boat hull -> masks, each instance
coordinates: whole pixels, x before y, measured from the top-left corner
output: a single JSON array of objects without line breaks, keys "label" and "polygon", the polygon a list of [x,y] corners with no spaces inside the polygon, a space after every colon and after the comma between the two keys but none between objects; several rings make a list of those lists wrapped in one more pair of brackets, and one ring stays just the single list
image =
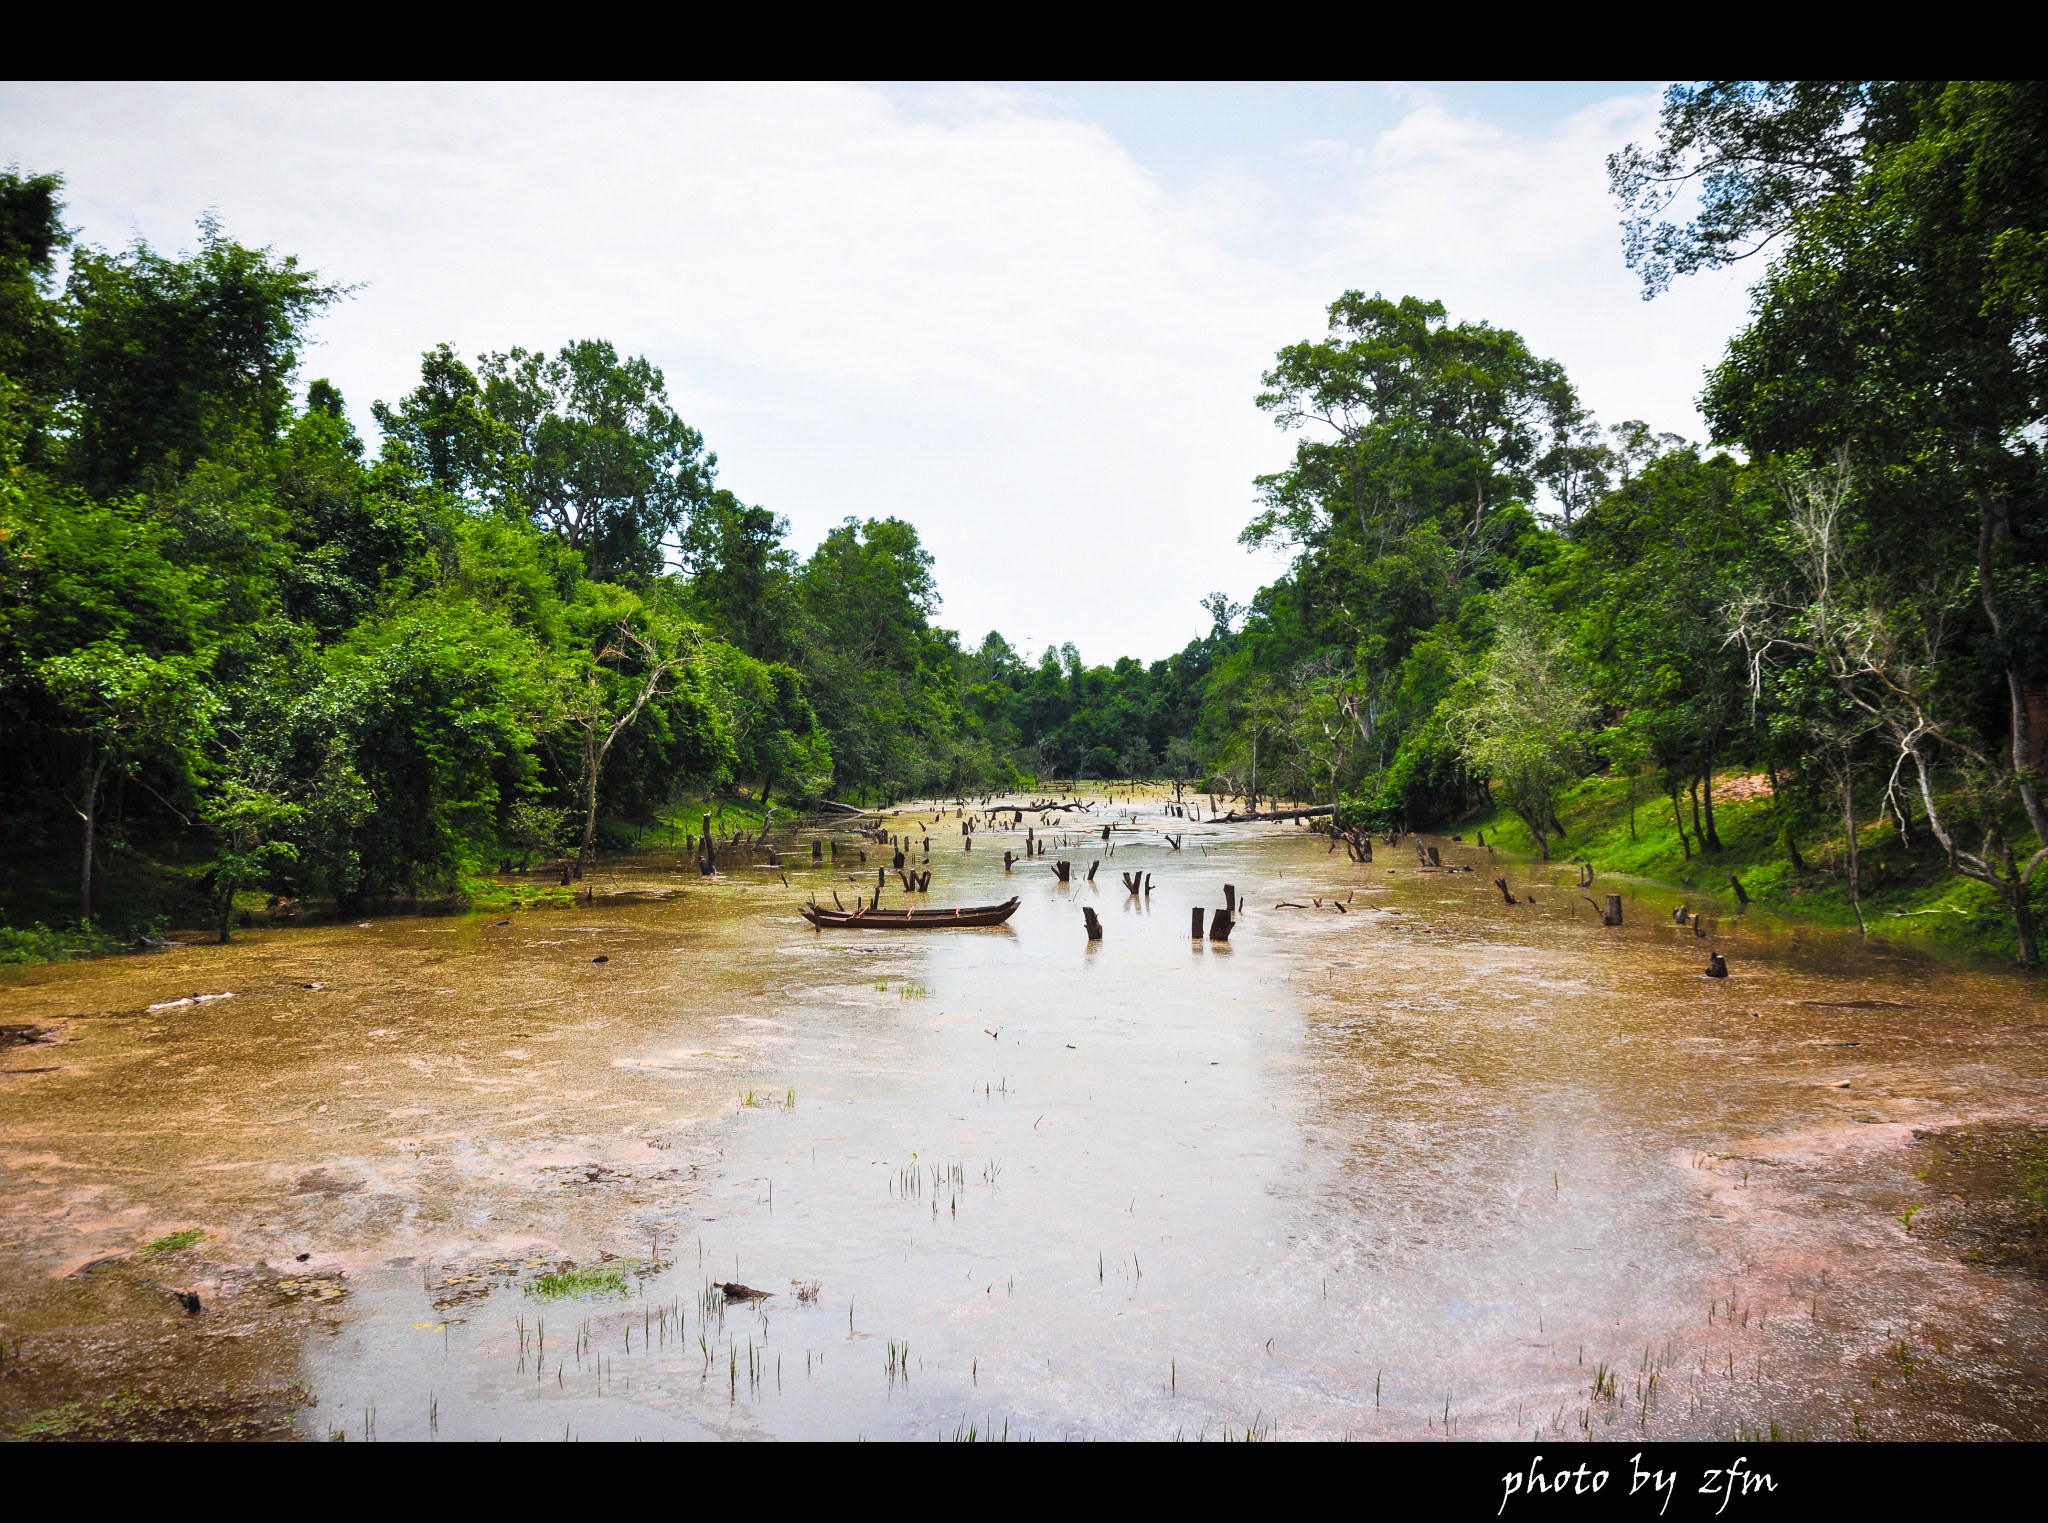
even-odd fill
[{"label": "boat hull", "polygon": [[800,913],[817,928],[889,929],[894,930],[936,930],[1000,925],[1009,919],[1021,901],[1014,897],[1005,903],[991,906],[962,907],[951,910],[934,909],[845,911],[824,909],[812,904],[799,906]]}]

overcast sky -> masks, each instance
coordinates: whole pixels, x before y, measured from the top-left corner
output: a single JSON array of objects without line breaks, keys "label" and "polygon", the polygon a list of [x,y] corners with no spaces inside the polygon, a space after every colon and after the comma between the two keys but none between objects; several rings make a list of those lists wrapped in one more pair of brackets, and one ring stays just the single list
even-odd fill
[{"label": "overcast sky", "polygon": [[662,366],[676,408],[708,436],[729,489],[787,516],[800,551],[846,515],[906,517],[935,554],[945,622],[974,643],[992,626],[1032,650],[1071,639],[1090,661],[1166,655],[1207,626],[1197,600],[1217,588],[1243,602],[1280,564],[1235,542],[1254,508],[1252,477],[1283,464],[1291,446],[1251,402],[1274,350],[1322,331],[1326,304],[1347,288],[1442,298],[1454,317],[1513,327],[1566,367],[1598,416],[1700,436],[1695,394],[1746,305],[1738,276],[1696,277],[1649,304],[1622,262],[1603,158],[1654,124],[1657,84],[1598,85],[280,86],[0,85],[0,162],[66,174],[70,220],[90,242],[189,247],[195,217],[212,207],[232,237],[286,251],[359,291],[320,323],[304,374],[333,378],[367,432],[369,401],[409,390],[421,351],[445,339],[464,354],[601,336]]}]

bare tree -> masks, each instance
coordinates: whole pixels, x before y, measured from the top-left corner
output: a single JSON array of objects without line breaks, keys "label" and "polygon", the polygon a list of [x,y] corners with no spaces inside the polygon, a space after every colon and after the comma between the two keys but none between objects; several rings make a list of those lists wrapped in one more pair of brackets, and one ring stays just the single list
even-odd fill
[{"label": "bare tree", "polygon": [[[583,690],[569,717],[581,740],[580,801],[584,818],[576,867],[578,879],[586,872],[592,859],[600,778],[613,745],[632,727],[649,703],[675,693],[679,676],[695,652],[687,636],[655,626],[644,632],[623,619],[606,633],[585,670]],[[629,675],[621,669],[637,657],[638,670]]]},{"label": "bare tree", "polygon": [[[1883,735],[1893,754],[1892,788],[1904,772],[1916,783],[1929,826],[1954,872],[1998,891],[2013,917],[2024,967],[2040,965],[2038,928],[2030,900],[2032,881],[2048,858],[2048,819],[2030,761],[2030,729],[2024,687],[2015,669],[2006,671],[2011,705],[2011,741],[2005,751],[1982,744],[1944,705],[1955,685],[1940,681],[1943,655],[1955,632],[1949,611],[1974,592],[2000,645],[2006,637],[1991,565],[2001,518],[1987,493],[1978,495],[1980,526],[1977,562],[1960,585],[1929,584],[1915,598],[1892,597],[1883,577],[1848,563],[1841,527],[1854,480],[1846,448],[1828,469],[1795,474],[1786,493],[1801,587],[1777,595],[1754,590],[1730,608],[1731,641],[1740,641],[1748,653],[1752,694],[1760,694],[1767,669],[1785,655],[1815,663],[1864,729]],[[2031,852],[2014,843],[2007,821],[2016,802],[2036,840]],[[1854,831],[1853,805],[1845,794],[1845,826]],[[1966,829],[1978,838],[1973,850],[1962,839]]]}]

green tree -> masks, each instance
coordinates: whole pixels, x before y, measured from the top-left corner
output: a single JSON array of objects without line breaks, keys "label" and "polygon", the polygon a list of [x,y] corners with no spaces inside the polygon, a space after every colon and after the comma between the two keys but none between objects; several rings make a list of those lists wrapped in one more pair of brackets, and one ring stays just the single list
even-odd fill
[{"label": "green tree", "polygon": [[289,414],[291,384],[308,323],[345,293],[288,257],[235,244],[210,216],[201,220],[199,249],[184,258],[169,258],[139,240],[119,255],[84,246],[73,251],[66,293],[69,401],[63,416],[63,469],[94,495],[103,497],[175,480],[200,459],[220,452],[245,435],[271,439]]},{"label": "green tree", "polygon": [[[711,492],[717,463],[698,432],[678,417],[667,401],[663,373],[643,357],[623,359],[609,342],[585,339],[565,346],[552,357],[518,348],[485,356],[481,364],[484,412],[513,440],[508,462],[512,494],[537,524],[583,554],[593,578],[616,579],[651,576],[662,570],[667,545]],[[461,431],[447,423],[451,439]]]},{"label": "green tree", "polygon": [[[1661,225],[1648,246],[1672,270],[1728,263],[1741,239],[1778,240],[1776,258],[1754,292],[1752,318],[1714,374],[1703,403],[1718,435],[1742,441],[1756,457],[1782,456],[1809,479],[1845,450],[1858,466],[1839,531],[1884,577],[1879,670],[1863,660],[1824,664],[1849,702],[1866,708],[1918,784],[1930,826],[1955,871],[1993,886],[2010,905],[2025,964],[2039,963],[2031,887],[2048,854],[2034,711],[2048,701],[2048,473],[2039,439],[2048,417],[2048,378],[2026,274],[2048,228],[2048,87],[2036,82],[1859,83],[1827,88],[1721,85],[1668,96],[1657,147],[1620,156],[1614,174],[1626,201],[1659,175],[1670,185],[1697,178],[1706,190],[1701,214],[1690,223]],[[1988,832],[1975,850],[1953,824],[1956,807]]]},{"label": "green tree", "polygon": [[1544,861],[1549,859],[1558,802],[1564,790],[1584,774],[1588,734],[1599,714],[1566,635],[1551,624],[1527,587],[1519,583],[1495,600],[1499,636],[1465,686],[1462,703],[1452,705],[1449,722],[1469,766],[1487,777],[1530,832]]}]

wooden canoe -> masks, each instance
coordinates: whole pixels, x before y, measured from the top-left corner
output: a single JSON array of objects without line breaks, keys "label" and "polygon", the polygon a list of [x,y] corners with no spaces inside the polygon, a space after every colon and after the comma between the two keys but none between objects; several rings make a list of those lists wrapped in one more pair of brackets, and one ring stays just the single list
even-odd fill
[{"label": "wooden canoe", "polygon": [[800,905],[800,913],[816,927],[926,930],[999,925],[1007,921],[1021,902],[1017,896],[1001,904],[947,909],[871,909],[852,911],[825,909],[814,904]]}]

